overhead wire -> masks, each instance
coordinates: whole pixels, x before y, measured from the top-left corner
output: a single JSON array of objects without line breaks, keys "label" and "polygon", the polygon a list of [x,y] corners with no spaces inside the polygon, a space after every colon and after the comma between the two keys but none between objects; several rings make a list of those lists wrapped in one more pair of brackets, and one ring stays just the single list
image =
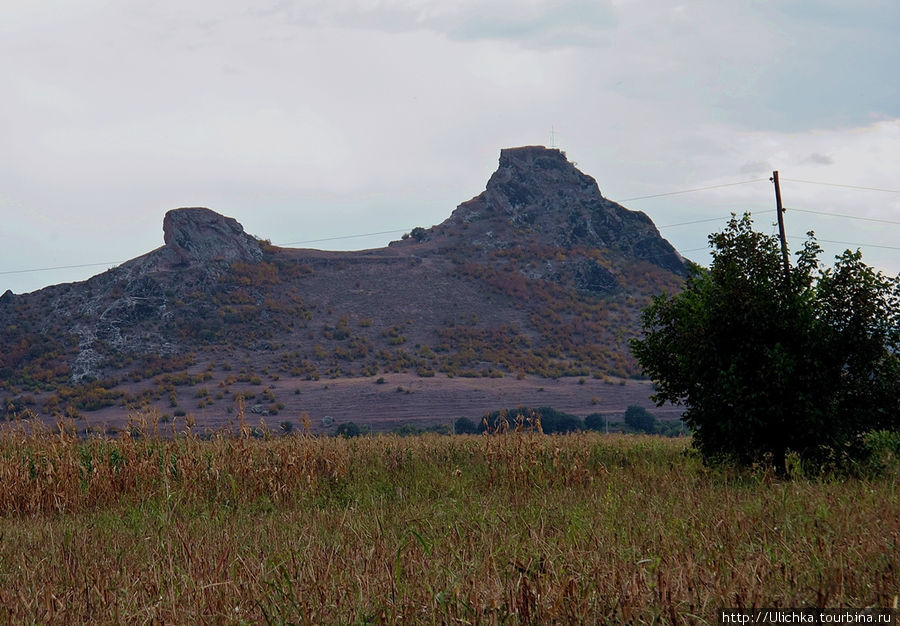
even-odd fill
[{"label": "overhead wire", "polygon": [[795,211],[820,215],[834,217],[881,223],[896,225],[900,225],[900,221],[892,220],[888,220],[877,218],[871,218],[860,216],[849,215],[804,209],[793,207],[783,207],[787,210]]},{"label": "overhead wire", "polygon": [[870,187],[864,186],[824,182],[795,179],[783,177],[779,180],[784,181],[807,184],[846,188],[889,193],[900,193],[900,190]]},{"label": "overhead wire", "polygon": [[60,266],[41,268],[14,270],[0,271],[0,275],[4,275],[55,270],[70,269],[103,266],[112,266],[120,264],[122,262],[106,262],[104,263],[93,263],[73,265]]},{"label": "overhead wire", "polygon": [[330,241],[357,238],[387,234],[393,234],[407,232],[409,229],[398,229],[396,230],[382,231],[376,232],[353,235],[339,236],[311,240],[291,242],[276,244],[274,245],[281,246],[300,245]]},{"label": "overhead wire", "polygon": [[[724,219],[728,219],[732,216],[723,216],[711,218],[707,218],[671,224],[657,226],[657,228],[669,228],[702,223],[720,221]],[[775,213],[776,209],[767,209],[769,210],[755,211],[752,213],[757,214]]]},{"label": "overhead wire", "polygon": [[741,185],[769,180],[765,178],[760,178],[751,180],[720,184],[702,187],[682,190],[662,193],[621,199],[617,202],[626,202],[653,198],[676,195],[684,194],[714,189]]},{"label": "overhead wire", "polygon": [[[699,192],[709,190],[755,183],[770,180],[766,178],[757,178],[748,180],[732,182],[621,199],[620,203]],[[347,235],[275,244],[281,246],[301,245],[405,232],[406,228],[359,234]],[[120,262],[112,262],[94,263],[0,271],[0,275],[6,275],[79,268],[118,265]],[[839,187],[862,190],[891,193],[900,193],[900,190],[890,189],[787,178],[781,178],[782,181]],[[898,221],[817,211],[786,206],[787,210],[844,218],[891,224],[900,224]],[[661,229],[718,221],[729,218],[727,216],[694,220],[657,226]],[[892,249],[900,249],[896,247],[872,244],[861,244],[833,241],[819,240],[824,242]],[[772,209],[754,212],[760,214],[776,212]],[[687,249],[681,252],[690,252],[706,248]]]},{"label": "overhead wire", "polygon": [[[900,250],[900,246],[892,246],[875,244],[852,242],[816,238],[816,242],[863,247],[870,248],[875,248],[895,250]],[[787,238],[794,239],[806,239],[806,236],[792,235],[787,235]]]},{"label": "overhead wire", "polygon": [[[682,190],[623,199],[619,202],[627,202],[696,192],[725,187],[754,183],[771,179],[763,178]],[[811,181],[781,177],[782,181],[810,184],[889,193],[900,193],[899,190],[854,185]],[[900,224],[898,221],[810,210],[793,207],[784,207],[784,209],[813,214],[889,224]],[[853,245],[865,247],[887,249],[900,249],[898,247],[875,244],[864,244],[832,240],[818,239],[821,243],[831,243],[843,245]],[[669,228],[716,221],[728,218],[716,217],[657,226],[658,229]],[[707,246],[679,251],[683,254],[707,249]],[[763,211],[756,211],[755,215],[775,212],[777,208]]]}]

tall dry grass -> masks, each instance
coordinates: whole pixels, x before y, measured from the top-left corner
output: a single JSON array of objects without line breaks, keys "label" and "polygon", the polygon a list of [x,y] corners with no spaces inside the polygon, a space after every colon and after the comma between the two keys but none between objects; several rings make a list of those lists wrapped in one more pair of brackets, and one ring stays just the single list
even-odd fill
[{"label": "tall dry grass", "polygon": [[493,436],[383,436],[350,440],[296,436],[258,439],[220,434],[206,440],[175,426],[175,436],[158,436],[146,424],[140,437],[80,440],[64,432],[4,431],[0,436],[0,620],[9,622],[432,623],[482,623],[715,622],[718,608],[774,606],[893,606],[900,594],[900,502],[896,470],[878,479],[775,481],[771,476],[706,469],[688,453],[686,441],[592,434],[549,436],[513,431]]}]

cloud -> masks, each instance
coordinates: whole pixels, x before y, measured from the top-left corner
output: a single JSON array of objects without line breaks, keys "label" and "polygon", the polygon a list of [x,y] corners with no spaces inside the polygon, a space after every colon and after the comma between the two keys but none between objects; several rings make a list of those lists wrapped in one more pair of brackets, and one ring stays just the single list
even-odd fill
[{"label": "cloud", "polygon": [[[660,224],[704,218],[734,209],[771,208],[770,171],[778,168],[784,177],[889,187],[900,159],[897,26],[897,2],[785,2],[724,3],[711,0],[607,0],[325,0],[244,2],[239,0],[80,2],[11,0],[0,4],[0,189],[7,236],[0,247],[0,270],[91,262],[97,249],[123,261],[160,244],[162,213],[176,206],[205,205],[238,218],[251,233],[293,241],[430,225],[482,190],[502,147],[547,143],[553,126],[558,144],[615,199],[759,177],[760,183],[636,204]],[[795,203],[874,216],[898,210],[893,196],[867,196],[837,189],[785,183],[785,195]],[[57,280],[43,273],[14,283],[0,275],[0,290],[25,291]],[[704,246],[706,226],[671,233],[681,248]],[[332,247],[382,245],[385,241],[334,241]],[[878,244],[889,232],[860,232],[859,239]]]},{"label": "cloud", "polygon": [[834,163],[834,160],[828,155],[816,153],[812,153],[803,161],[804,165],[806,163],[822,165],[830,165]]}]

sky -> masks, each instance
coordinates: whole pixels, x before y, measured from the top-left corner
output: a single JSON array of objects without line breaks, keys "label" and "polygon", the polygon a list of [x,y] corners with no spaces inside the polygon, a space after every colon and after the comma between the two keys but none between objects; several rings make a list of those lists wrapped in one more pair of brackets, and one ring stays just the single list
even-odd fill
[{"label": "sky", "polygon": [[760,230],[776,233],[772,171],[779,170],[789,244],[796,249],[809,229],[819,237],[827,264],[845,248],[862,249],[864,261],[893,276],[900,273],[900,7],[896,0],[408,0],[154,0],[2,0],[0,15],[0,291],[30,292],[52,284],[82,280],[163,245],[163,214],[176,207],[205,206],[238,220],[248,232],[278,245],[344,250],[381,247],[415,227],[440,223],[461,203],[482,192],[504,146],[553,145],[597,181],[604,196],[649,215],[669,241],[689,259],[708,263],[707,235],[723,227],[730,213],[751,211]]}]

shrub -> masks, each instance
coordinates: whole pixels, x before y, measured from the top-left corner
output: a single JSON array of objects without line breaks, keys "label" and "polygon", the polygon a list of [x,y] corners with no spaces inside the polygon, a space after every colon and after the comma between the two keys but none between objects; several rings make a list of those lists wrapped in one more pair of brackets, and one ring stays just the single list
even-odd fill
[{"label": "shrub", "polygon": [[335,435],[347,439],[360,436],[363,432],[359,425],[351,421],[339,425],[335,431]]},{"label": "shrub", "polygon": [[554,409],[550,407],[539,407],[536,412],[540,415],[542,429],[546,434],[561,433],[567,433],[582,430],[584,429],[584,424],[581,419],[574,415],[568,414]]},{"label": "shrub", "polygon": [[457,434],[477,434],[479,431],[479,427],[471,419],[464,417],[459,417],[454,424],[454,432]]},{"label": "shrub", "polygon": [[584,422],[585,427],[589,430],[600,431],[604,431],[609,420],[603,415],[599,413],[592,413],[585,417]]},{"label": "shrub", "polygon": [[520,427],[527,429],[536,428],[539,420],[542,432],[546,434],[566,433],[585,429],[581,419],[574,415],[568,414],[549,407],[542,407],[535,409],[519,407],[513,409],[495,411],[486,415],[479,428],[479,432],[502,432]]},{"label": "shrub", "polygon": [[624,420],[627,426],[636,431],[651,434],[656,431],[656,418],[641,406],[632,405],[627,407],[624,416]]}]

